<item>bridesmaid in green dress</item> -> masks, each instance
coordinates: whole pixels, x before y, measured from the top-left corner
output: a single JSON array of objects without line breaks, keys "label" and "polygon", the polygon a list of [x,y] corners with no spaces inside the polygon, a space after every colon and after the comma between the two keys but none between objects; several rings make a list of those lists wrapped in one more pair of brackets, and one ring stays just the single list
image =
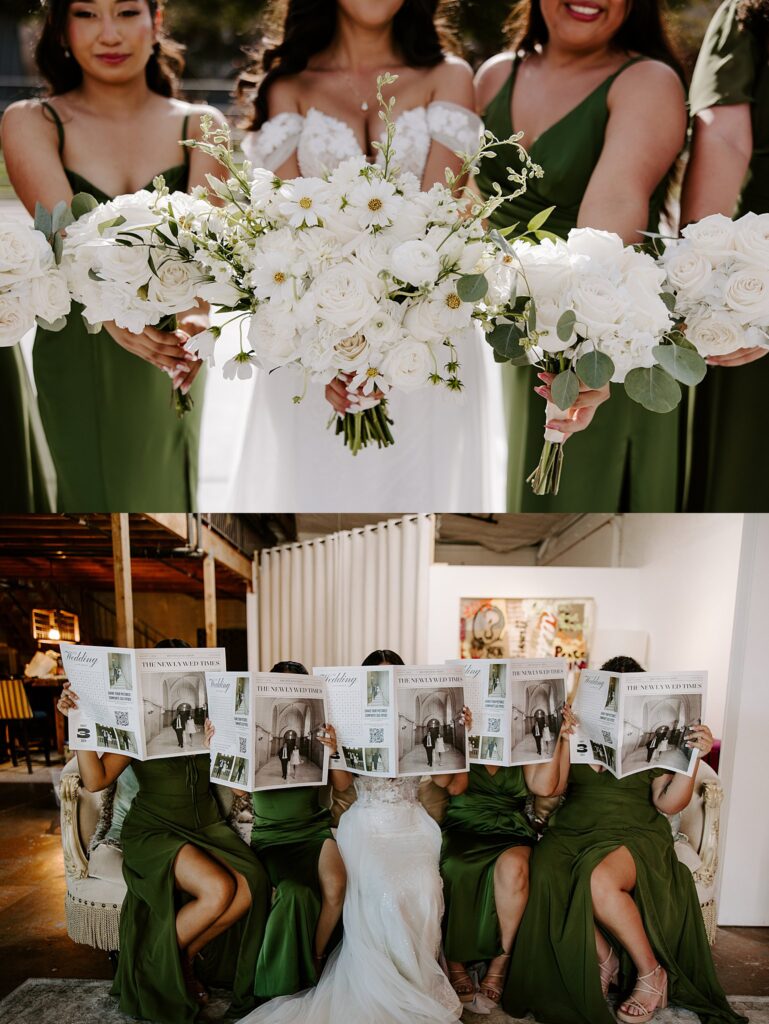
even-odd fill
[{"label": "bridesmaid in green dress", "polygon": [[[186,189],[205,182],[205,172],[218,173],[214,160],[179,146],[180,137],[199,135],[199,115],[207,111],[220,123],[221,115],[207,107],[194,107],[175,98],[176,78],[183,65],[179,46],[163,35],[157,0],[130,0],[116,5],[112,0],[50,0],[37,55],[38,69],[50,86],[48,101],[28,100],[11,105],[3,118],[3,151],[16,193],[31,213],[38,201],[48,208],[82,190],[100,201],[145,187],[161,171],[171,189]],[[201,363],[183,350],[184,340],[207,326],[207,313],[201,306],[179,316],[179,332],[162,332],[150,327],[138,336],[109,323],[98,335],[88,335],[77,310],[61,333],[38,330],[33,354],[40,413],[58,478],[57,506],[61,511],[131,511],[152,507],[179,512],[194,508],[203,380],[194,381]],[[182,390],[191,390],[196,407],[180,421],[171,403],[171,384],[163,369]]]},{"label": "bridesmaid in green dress", "polygon": [[[691,82],[692,147],[682,193],[682,224],[686,224],[718,212],[729,217],[750,213],[769,214],[769,25],[765,0],[725,0],[716,11],[704,39]],[[769,361],[766,349],[744,348],[727,356],[708,359],[712,367],[696,392],[691,488],[688,509],[695,511],[769,511],[769,476],[763,469],[765,461],[761,415],[769,382]]]},{"label": "bridesmaid in green dress", "polygon": [[[664,815],[679,813],[690,801],[696,779],[654,768],[619,780],[599,766],[576,765],[563,772],[556,794],[566,792],[566,801],[554,814],[532,857],[530,899],[519,929],[503,999],[505,1010],[516,1018],[531,1012],[541,1024],[613,1024],[614,1017],[605,999],[612,983],[633,991],[617,1008],[618,1021],[645,1023],[669,1000],[696,1013],[703,1024],[744,1024],[745,1019],[732,1011],[717,980],[692,874],[676,857],[670,825]],[[706,725],[690,729],[687,745],[707,754],[713,739]],[[624,671],[634,671],[625,658]]]},{"label": "bridesmaid in green dress", "polygon": [[[208,997],[203,982],[232,989],[231,1017],[238,1018],[254,1007],[253,981],[269,908],[270,888],[268,877],[256,856],[222,818],[209,784],[209,755],[169,758],[140,762],[118,754],[77,751],[78,764],[84,786],[93,793],[108,787],[130,763],[140,786],[126,817],[122,828],[123,872],[127,887],[120,920],[120,955],[112,993],[119,998],[120,1009],[128,1015],[166,1024],[192,1024]],[[64,714],[77,707],[77,696],[66,683],[57,707]],[[182,641],[165,641],[160,646],[189,646]]]},{"label": "bridesmaid in green dress", "polygon": [[[562,761],[561,748],[567,746],[573,718],[568,704],[564,708],[558,755],[543,763],[512,767],[472,765],[469,772],[432,778],[439,785],[443,784],[451,798],[442,824],[443,836],[440,867],[444,885],[445,912],[443,921],[444,949],[451,982],[462,1003],[485,1012],[500,1001],[512,946],[528,897],[529,858],[538,837],[523,811],[528,793],[548,797],[558,788]],[[464,964],[482,960],[490,963],[479,989],[481,1001]],[[568,773],[568,756],[563,767]]]},{"label": "bridesmaid in green dress", "polygon": [[[626,243],[643,242],[643,231],[657,229],[669,174],[683,145],[686,125],[685,99],[678,62],[666,37],[657,0],[614,0],[569,4],[554,0],[521,0],[507,26],[509,51],[493,58],[479,70],[476,85],[477,104],[488,128],[501,138],[520,130],[532,159],[544,169],[544,178],[531,180],[523,196],[496,209],[495,225],[527,224],[533,215],[555,205],[545,228],[564,238],[574,226],[616,231]],[[595,409],[608,393],[589,392],[553,427],[569,435],[559,495],[536,496],[525,481],[539,460],[545,423],[543,404],[530,398],[537,377],[533,368],[503,368],[509,424],[508,508],[512,511],[674,511],[679,481],[679,416],[652,414],[626,397],[623,388],[614,386],[611,399]],[[490,194],[495,181],[505,186],[511,154],[500,147],[496,158],[483,162],[476,183],[484,195]],[[544,378],[536,393],[546,398],[549,380]]]},{"label": "bridesmaid in green dress", "polygon": [[[252,847],[266,870],[275,892],[256,969],[254,992],[260,999],[292,994],[317,984],[328,951],[341,937],[340,921],[346,884],[346,872],[331,831],[331,812],[321,801],[321,786],[290,786],[285,789],[254,792],[251,796],[253,807]],[[274,665],[271,672],[308,674],[306,667],[297,662],[285,661]],[[352,780],[347,772],[330,771],[330,780],[336,789],[346,789]],[[336,739],[333,727],[326,725],[327,736],[320,739],[336,755]],[[206,721],[206,736],[209,743],[214,733],[214,725]]]},{"label": "bridesmaid in green dress", "polygon": [[50,461],[34,396],[28,377],[20,346],[0,347],[0,407],[2,419],[0,427],[4,441],[4,454],[3,469],[4,485],[0,493],[0,512],[50,512],[52,503],[49,496],[47,466]]}]

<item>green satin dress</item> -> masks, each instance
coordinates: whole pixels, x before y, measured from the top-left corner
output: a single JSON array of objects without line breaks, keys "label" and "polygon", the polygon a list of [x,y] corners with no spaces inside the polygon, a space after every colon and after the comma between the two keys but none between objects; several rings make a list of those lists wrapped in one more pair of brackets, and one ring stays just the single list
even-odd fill
[{"label": "green satin dress", "polygon": [[[598,773],[587,765],[572,766],[565,803],[553,816],[545,834],[531,856],[529,900],[515,942],[510,970],[502,1002],[512,1017],[523,1017],[530,1011],[541,1024],[613,1024],[614,1017],[602,995],[596,950],[590,881],[593,870],[610,852],[624,846],[634,859],[638,876],[633,896],[655,955],[668,973],[669,1002],[698,1014],[702,1024],[744,1024],[746,1019],[732,1011],[717,979],[691,872],[676,856],[669,822],[651,803],[651,780],[665,773],[657,768],[617,780],[608,772]],[[620,985],[623,995],[632,988],[636,973],[621,947]]]},{"label": "green satin dress", "polygon": [[[59,511],[143,511],[150,507],[165,511],[194,511],[196,499],[199,441],[205,372],[201,371],[191,389],[195,408],[179,420],[171,402],[171,380],[165,373],[119,346],[104,329],[94,336],[87,332],[77,306],[60,333],[38,328],[32,353],[40,413],[58,478],[57,506]],[[185,162],[162,172],[170,191],[187,189],[189,150],[184,148]],[[65,170],[74,193],[87,192],[102,204],[111,198],[75,172]],[[64,150],[64,127],[52,105],[45,104],[59,131],[59,154]],[[186,118],[181,135],[186,137]]]},{"label": "green satin dress", "polygon": [[0,433],[3,439],[3,485],[0,489],[0,512],[50,512],[52,503],[48,484],[53,482],[53,471],[35,400],[19,345],[0,348]]},{"label": "green satin dress", "polygon": [[[531,390],[540,383],[532,367],[502,367],[509,436],[508,486],[508,511],[554,511],[675,511],[679,500],[679,416],[677,412],[665,415],[651,413],[627,397],[621,385],[613,386],[611,399],[599,407],[589,428],[567,440],[559,495],[536,496],[525,480],[538,463],[543,443],[546,404]],[[544,227],[563,238],[577,225],[579,208],[602,152],[608,119],[607,98],[610,87],[625,68],[644,57],[628,61],[567,114],[539,136],[529,147],[530,158],[544,169],[544,178],[531,180],[524,195],[498,207],[492,220],[497,228],[519,223],[523,229],[534,215],[551,206],[556,207]],[[518,62],[516,58],[509,78],[484,112],[485,126],[502,139],[512,134],[512,97]],[[494,181],[509,189],[506,166],[516,168],[517,158],[510,148],[497,147],[496,157],[482,162],[476,181],[483,195],[491,195]],[[656,230],[667,187],[664,180],[653,194],[646,230]]]},{"label": "green satin dress", "polygon": [[131,762],[140,787],[125,818],[122,831],[123,873],[128,888],[120,918],[120,954],[112,994],[118,997],[121,1010],[131,1016],[165,1024],[192,1024],[200,1008],[186,990],[182,974],[174,920],[183,900],[175,886],[173,869],[176,858],[183,845],[192,844],[246,877],[253,901],[248,914],[203,949],[196,973],[205,983],[232,989],[232,1012],[240,1016],[254,1007],[253,981],[269,908],[270,885],[265,871],[254,853],[224,821],[210,787],[209,773],[210,757],[206,755]]},{"label": "green satin dress", "polygon": [[[761,420],[769,381],[769,355],[758,361],[736,368],[711,367],[696,394],[691,492],[688,507],[690,511],[729,512],[769,511],[769,486]],[[735,214],[769,213],[769,45],[750,31],[742,29],[736,19],[738,0],[726,0],[717,10],[706,33],[694,71],[689,96],[692,116],[709,107],[750,103],[754,151]]]},{"label": "green satin dress", "polygon": [[523,813],[528,792],[522,767],[500,767],[493,776],[481,765],[471,765],[468,788],[462,795],[451,797],[442,825],[443,833],[440,868],[444,886],[445,912],[443,921],[444,949],[447,960],[461,963],[490,959],[503,953],[494,893],[494,871],[498,856],[511,847],[536,844],[536,834]]},{"label": "green satin dress", "polygon": [[[300,787],[254,792],[252,796],[254,815],[251,845],[264,865],[275,893],[256,970],[255,992],[257,996],[270,998],[294,993],[315,985],[318,979],[313,959],[316,928],[321,908],[321,894],[318,865],[323,843],[332,838],[330,811],[321,805],[319,787]],[[338,941],[338,933],[330,940],[329,949]]]}]

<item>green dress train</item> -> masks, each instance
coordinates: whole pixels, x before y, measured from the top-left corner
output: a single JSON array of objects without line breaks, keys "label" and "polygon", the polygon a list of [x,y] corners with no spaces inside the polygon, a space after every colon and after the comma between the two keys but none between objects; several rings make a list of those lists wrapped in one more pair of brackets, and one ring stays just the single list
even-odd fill
[{"label": "green dress train", "polygon": [[112,994],[118,997],[121,1010],[132,1016],[165,1024],[192,1024],[200,1008],[184,986],[174,920],[182,901],[174,881],[173,865],[181,848],[189,843],[221,860],[247,879],[252,898],[251,908],[243,918],[203,949],[197,973],[206,983],[232,989],[232,1011],[240,1017],[254,1007],[253,981],[269,908],[270,887],[266,872],[253,852],[224,821],[210,788],[209,773],[210,757],[206,755],[131,762],[140,787],[127,814],[122,828],[123,870],[127,891],[120,917],[120,954]]},{"label": "green dress train", "polygon": [[[145,360],[122,349],[104,329],[95,335],[88,334],[76,306],[62,332],[51,332],[38,327],[32,354],[41,417],[58,478],[58,511],[142,511],[149,507],[164,511],[192,511],[196,505],[199,440],[205,372],[200,372],[190,392],[195,404],[193,410],[179,420],[171,403],[171,378]],[[184,148],[185,162],[162,172],[170,191],[187,189],[189,150]],[[111,198],[75,172],[64,169],[74,193],[87,192],[102,204]],[[64,126],[51,104],[44,104],[58,129],[60,156],[64,146]],[[186,137],[186,118],[182,134]]]},{"label": "green dress train", "polygon": [[[589,428],[571,437],[566,445],[563,474],[558,495],[536,496],[525,480],[537,465],[543,443],[546,403],[531,390],[540,383],[533,368],[504,366],[503,373],[509,432],[508,511],[675,511],[678,502],[679,458],[679,414],[653,414],[628,398],[620,384],[612,387],[612,398],[599,407]],[[635,58],[611,75],[573,109],[544,132],[529,147],[530,158],[544,169],[544,178],[530,180],[525,194],[498,207],[492,220],[497,228],[519,223],[523,228],[535,214],[551,206],[556,207],[544,227],[563,238],[576,226],[581,203],[602,151],[608,118],[607,97],[611,85],[627,66],[645,58]],[[511,102],[518,62],[515,58],[509,78],[484,112],[484,125],[502,139],[513,133]],[[476,181],[483,195],[491,195],[494,181],[508,188],[506,166],[516,167],[516,157],[508,147],[497,147],[495,158],[482,161]],[[647,229],[656,231],[667,187],[664,180],[653,194]]]},{"label": "green dress train", "polygon": [[[745,1019],[731,1010],[716,976],[691,871],[677,860],[669,822],[651,802],[651,781],[665,772],[654,768],[617,781],[609,772],[598,773],[586,765],[572,766],[565,803],[556,813],[531,858],[529,901],[515,941],[510,971],[502,1000],[504,1008],[515,1018],[531,1012],[541,1024],[613,1024],[614,1017],[602,995],[596,950],[590,881],[592,872],[610,852],[625,846],[634,858],[638,878],[633,894],[653,951],[667,972],[670,1001],[699,1015],[702,1024],[744,1024]],[[636,975],[627,955],[619,948],[621,959],[620,981],[623,991],[631,987]]]},{"label": "green dress train", "polygon": [[[691,491],[688,509],[694,511],[769,511],[769,475],[766,471],[761,416],[769,383],[769,355],[756,362],[733,368],[711,367],[696,393]],[[736,19],[738,0],[726,0],[718,9],[707,30],[694,71],[689,95],[691,115],[713,106],[750,103],[754,150],[735,214],[769,213],[769,46],[750,30],[742,29]]]},{"label": "green dress train", "polygon": [[445,913],[443,921],[444,949],[447,960],[462,963],[478,960],[488,960],[503,953],[494,893],[494,871],[498,856],[511,847],[536,844],[536,834],[523,812],[528,791],[521,767],[500,767],[493,776],[481,765],[471,765],[468,788],[462,795],[451,797],[442,825],[443,833],[440,868],[444,886]]},{"label": "green dress train", "polygon": [[[300,787],[254,792],[252,796],[254,814],[251,844],[266,869],[276,891],[256,969],[255,994],[267,998],[295,993],[316,984],[318,979],[314,963],[314,939],[321,908],[321,892],[318,874],[318,865],[323,843],[332,838],[330,811],[321,805],[319,787]],[[338,936],[332,936],[329,947],[333,946]]]},{"label": "green dress train", "polygon": [[49,512],[52,504],[48,488],[48,478],[53,476],[50,460],[35,400],[19,345],[0,348],[0,430],[3,440],[3,486],[0,490],[0,512]]}]

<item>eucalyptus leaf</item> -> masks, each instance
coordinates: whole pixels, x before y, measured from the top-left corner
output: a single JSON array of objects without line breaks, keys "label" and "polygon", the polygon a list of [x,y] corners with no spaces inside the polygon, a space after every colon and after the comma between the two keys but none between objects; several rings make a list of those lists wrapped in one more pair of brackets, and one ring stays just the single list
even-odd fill
[{"label": "eucalyptus leaf", "polygon": [[675,308],[676,304],[676,297],[673,293],[663,291],[660,296],[663,302],[669,311],[673,312]]},{"label": "eucalyptus leaf", "polygon": [[686,385],[695,385],[701,382],[707,373],[707,364],[699,353],[683,346],[671,344],[655,346],[652,351],[659,365],[665,370],[676,380]]},{"label": "eucalyptus leaf", "polygon": [[516,324],[500,324],[486,336],[486,340],[499,355],[505,360],[509,360],[526,356],[526,352],[520,343],[523,333],[520,327]]},{"label": "eucalyptus leaf", "polygon": [[101,222],[98,226],[98,231],[101,236],[108,230],[120,226],[126,222],[126,218],[120,215],[112,219]]},{"label": "eucalyptus leaf", "polygon": [[588,387],[592,389],[598,389],[603,387],[610,381],[615,369],[614,363],[607,354],[594,350],[581,356],[576,363],[575,370],[580,380]]},{"label": "eucalyptus leaf", "polygon": [[527,226],[527,230],[531,232],[535,232],[543,226],[551,214],[555,210],[555,206],[550,207],[540,211],[532,217]]},{"label": "eucalyptus leaf", "polygon": [[49,212],[40,202],[35,203],[34,226],[38,231],[41,231],[48,239],[53,232],[52,223],[52,217]]},{"label": "eucalyptus leaf", "polygon": [[658,413],[666,413],[671,411],[679,404],[682,395],[680,386],[666,370],[656,365],[650,368],[634,368],[628,372],[624,384],[626,392],[631,399],[650,411]]},{"label": "eucalyptus leaf", "polygon": [[52,232],[58,232],[65,228],[75,221],[68,204],[61,200],[54,208],[52,215]]},{"label": "eucalyptus leaf", "polygon": [[553,402],[563,411],[571,407],[577,399],[579,392],[579,386],[576,374],[571,370],[565,370],[557,375],[553,380],[551,384],[551,393]]},{"label": "eucalyptus leaf", "polygon": [[488,282],[484,274],[473,274],[471,275],[464,275],[459,278],[457,282],[457,293],[460,299],[465,302],[474,303],[478,302],[484,298],[488,290]]},{"label": "eucalyptus leaf", "polygon": [[89,213],[99,205],[96,199],[88,193],[80,192],[73,197],[71,204],[71,210],[74,218],[77,220]]},{"label": "eucalyptus leaf", "polygon": [[55,261],[57,265],[60,264],[63,254],[63,237],[59,234],[54,234],[52,238],[52,245]]},{"label": "eucalyptus leaf", "polygon": [[537,323],[536,308],[535,302],[533,298],[531,298],[529,304],[527,318],[528,328],[531,333],[535,332]]},{"label": "eucalyptus leaf", "polygon": [[561,341],[566,342],[570,339],[574,331],[576,320],[576,313],[572,310],[566,310],[559,318],[556,327],[557,336]]}]

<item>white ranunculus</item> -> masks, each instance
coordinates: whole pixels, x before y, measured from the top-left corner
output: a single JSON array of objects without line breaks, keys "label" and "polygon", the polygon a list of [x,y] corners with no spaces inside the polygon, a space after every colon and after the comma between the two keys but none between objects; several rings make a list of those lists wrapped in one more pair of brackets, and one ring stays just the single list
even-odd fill
[{"label": "white ranunculus", "polygon": [[380,303],[372,317],[363,328],[363,332],[375,348],[387,347],[397,341],[402,335],[401,321],[403,314],[403,307],[398,303],[384,300]]},{"label": "white ranunculus", "polygon": [[393,276],[416,287],[434,283],[440,271],[440,257],[435,248],[426,241],[415,240],[405,242],[395,247],[390,255],[390,263]]},{"label": "white ranunculus", "polygon": [[681,245],[674,243],[666,251],[662,258],[662,263],[671,287],[680,294],[680,301],[687,303],[700,300],[706,295],[711,284],[714,272],[713,265],[706,255],[687,243]]},{"label": "white ranunculus", "polygon": [[34,326],[34,318],[28,302],[23,301],[9,292],[0,292],[0,347],[7,347],[17,344],[28,330]]},{"label": "white ranunculus", "polygon": [[614,328],[621,323],[628,309],[628,304],[617,287],[600,274],[592,272],[577,274],[574,282],[572,296],[574,309],[576,313],[578,330],[584,326],[587,330],[587,336],[598,341],[604,334],[613,332]]},{"label": "white ranunculus", "polygon": [[30,282],[30,300],[34,315],[51,324],[69,314],[71,307],[71,299],[65,275],[60,270],[52,270],[45,274],[34,278]]},{"label": "white ranunculus", "polygon": [[311,311],[313,316],[326,321],[350,334],[359,332],[375,312],[376,302],[365,282],[361,280],[361,274],[354,264],[346,262],[331,268],[317,277],[302,300],[302,304]]},{"label": "white ranunculus", "polygon": [[769,266],[769,214],[759,214],[752,212],[748,212],[734,222],[734,230],[733,243],[737,254],[750,262],[755,262],[765,266]]},{"label": "white ranunculus", "polygon": [[745,332],[734,315],[720,311],[708,311],[701,315],[690,318],[686,325],[686,337],[703,357],[726,355],[748,344]]},{"label": "white ranunculus", "polygon": [[578,228],[570,230],[566,243],[568,251],[573,254],[586,256],[592,261],[596,261],[610,265],[618,263],[622,258],[624,246],[621,238],[616,233],[590,228]]},{"label": "white ranunculus", "polygon": [[296,357],[299,340],[296,328],[298,322],[290,310],[282,309],[271,304],[266,304],[259,307],[251,318],[248,331],[248,340],[260,365],[267,369],[271,369],[288,364]]},{"label": "white ranunculus", "polygon": [[736,264],[729,275],[724,290],[723,297],[725,305],[737,315],[743,324],[769,326],[769,266],[756,264]]},{"label": "white ranunculus", "polygon": [[423,387],[428,383],[429,376],[436,368],[435,358],[429,343],[412,339],[408,339],[392,347],[385,355],[379,367],[382,373],[391,385],[404,391],[413,391]]},{"label": "white ranunculus", "polygon": [[11,221],[0,224],[0,287],[8,286],[44,272],[52,266],[53,262],[52,250],[44,235],[24,222]]},{"label": "white ranunculus", "polygon": [[729,218],[721,214],[712,214],[697,222],[691,223],[682,229],[682,235],[701,253],[710,259],[711,263],[715,266],[734,254],[735,231],[734,222]]}]

